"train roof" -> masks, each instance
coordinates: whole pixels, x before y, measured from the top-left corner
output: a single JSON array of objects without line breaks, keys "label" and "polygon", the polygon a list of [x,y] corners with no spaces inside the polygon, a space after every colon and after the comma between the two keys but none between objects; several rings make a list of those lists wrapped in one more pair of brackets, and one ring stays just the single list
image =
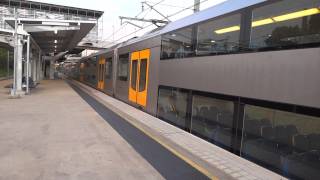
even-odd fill
[{"label": "train roof", "polygon": [[83,60],[91,58],[97,56],[108,53],[112,51],[116,48],[122,44],[120,43],[121,44],[117,44],[107,49],[98,51],[98,52],[93,53],[88,56],[86,56],[82,58],[81,59]]},{"label": "train roof", "polygon": [[228,0],[226,1],[221,3],[204,10],[198,12],[191,15],[170,23],[160,30],[152,33],[141,36],[141,37],[130,40],[125,43],[123,43],[123,46],[129,45],[134,43],[148,39],[154,37],[158,35],[164,34],[172,31],[198,23],[229,13],[257,4],[267,1],[268,0]]},{"label": "train roof", "polygon": [[251,6],[267,1],[268,0],[228,0],[226,1],[221,3],[204,10],[198,12],[191,15],[170,23],[165,26],[166,27],[161,28],[157,31],[152,32],[144,35],[140,37],[131,39],[121,43],[115,45],[111,47],[106,50],[103,50],[83,58],[83,59],[87,59],[96,56],[106,53],[110,52],[116,48],[120,48],[129,45],[148,39],[176,30],[198,23],[217,17],[226,14]]}]

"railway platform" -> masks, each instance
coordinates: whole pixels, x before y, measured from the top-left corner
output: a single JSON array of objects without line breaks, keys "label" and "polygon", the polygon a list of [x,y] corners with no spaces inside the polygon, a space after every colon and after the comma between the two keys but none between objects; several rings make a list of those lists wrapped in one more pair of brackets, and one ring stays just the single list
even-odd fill
[{"label": "railway platform", "polygon": [[0,180],[23,179],[147,179],[286,179],[255,164],[240,158],[222,149],[124,103],[106,95],[92,88],[74,81],[54,80],[42,80],[37,88],[31,91],[32,96],[26,96],[20,99],[9,99],[9,90],[3,87],[10,84],[10,80],[0,81]]},{"label": "railway platform", "polygon": [[75,91],[63,81],[53,81],[47,80],[42,82],[35,90],[31,91],[32,95],[24,97],[20,99],[9,99],[8,89],[2,88],[11,82],[9,81],[0,81],[0,151],[0,179],[3,180],[52,180],[87,179],[94,180],[111,179],[128,179],[129,176],[133,179],[162,179],[162,176],[140,155],[107,123],[84,101],[79,97]]}]

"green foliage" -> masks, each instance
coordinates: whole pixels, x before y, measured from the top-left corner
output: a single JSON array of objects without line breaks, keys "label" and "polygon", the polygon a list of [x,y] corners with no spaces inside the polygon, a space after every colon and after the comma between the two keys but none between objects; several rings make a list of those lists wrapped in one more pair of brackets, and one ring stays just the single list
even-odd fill
[{"label": "green foliage", "polygon": [[0,77],[3,77],[7,76],[7,73],[6,69],[4,69],[0,68]]},{"label": "green foliage", "polygon": [[8,50],[1,48],[0,49],[0,77],[7,76],[7,62],[8,54]]}]

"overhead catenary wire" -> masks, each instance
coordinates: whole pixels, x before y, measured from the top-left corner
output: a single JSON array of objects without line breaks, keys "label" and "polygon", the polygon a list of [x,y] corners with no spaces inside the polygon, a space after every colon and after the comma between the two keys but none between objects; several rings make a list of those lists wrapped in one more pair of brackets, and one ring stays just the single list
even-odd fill
[{"label": "overhead catenary wire", "polygon": [[174,13],[168,16],[170,17],[174,16],[178,14],[187,10],[188,10],[196,5],[198,5],[207,1],[210,1],[208,0],[203,0],[198,3],[196,3],[193,5],[188,7],[176,12],[177,13]]},{"label": "overhead catenary wire", "polygon": [[[190,9],[191,8],[195,6],[193,5],[198,5],[207,1],[210,1],[208,0],[204,0],[200,1],[200,2],[185,8],[176,12],[172,14],[167,16],[167,18],[169,18],[178,14],[180,14],[180,13]],[[115,43],[123,39],[136,33],[153,25],[154,24],[150,24],[146,26],[145,26],[140,29],[134,31],[126,35],[119,38],[112,43]],[[164,20],[165,20],[165,18],[161,19]]]},{"label": "overhead catenary wire", "polygon": [[112,37],[118,32],[124,28],[127,24],[128,23],[125,23],[116,30],[114,30],[114,32],[109,36],[103,40],[102,41],[102,42],[106,41],[106,40],[111,38]]},{"label": "overhead catenary wire", "polygon": [[[183,9],[187,7],[173,5],[167,4],[160,4],[157,6],[164,6],[178,8]],[[145,2],[152,3],[151,1],[147,1]]]},{"label": "overhead catenary wire", "polygon": [[[137,17],[145,11],[153,9],[151,8],[155,6],[156,6],[165,1],[166,0],[162,0],[154,4],[152,4],[152,7],[148,7],[147,9],[143,9],[138,15],[134,16]],[[148,1],[143,1],[145,2],[141,2],[141,3],[150,2]],[[151,3],[152,3],[152,2],[151,1]]]},{"label": "overhead catenary wire", "polygon": [[[110,35],[102,40],[101,41],[101,42],[105,42],[116,34],[120,32],[120,30],[121,30],[129,23],[125,23],[123,24],[116,30]],[[153,7],[160,4],[161,3],[165,1],[166,0],[160,0],[160,1],[154,4],[153,5],[152,3],[152,7],[149,7],[145,9],[144,9],[135,16],[136,17],[137,17],[142,14],[142,13],[152,9],[152,8]],[[146,17],[146,16],[147,15],[143,16]]]},{"label": "overhead catenary wire", "polygon": [[[143,19],[152,11],[150,10],[146,12],[146,14],[141,18]],[[143,21],[142,26],[144,26],[146,22],[144,22]]]}]

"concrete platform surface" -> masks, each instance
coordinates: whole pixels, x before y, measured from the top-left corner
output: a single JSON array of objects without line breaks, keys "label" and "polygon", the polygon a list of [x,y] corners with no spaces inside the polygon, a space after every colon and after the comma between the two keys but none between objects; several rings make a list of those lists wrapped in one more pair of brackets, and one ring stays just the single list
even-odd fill
[{"label": "concrete platform surface", "polygon": [[213,179],[221,179],[258,180],[284,180],[286,178],[238,156],[193,135],[183,130],[169,124],[161,120],[142,111],[92,88],[76,81],[69,81],[73,84],[78,87],[104,105],[109,109],[116,113],[143,131],[159,141],[165,146],[178,154],[196,168]]},{"label": "concrete platform surface", "polygon": [[26,96],[20,99],[8,99],[8,89],[2,88],[10,82],[8,81],[0,81],[0,180],[94,180],[117,179],[163,179],[163,176],[138,153],[107,123],[70,87],[63,81],[58,81],[42,81],[40,85],[31,92],[32,96]]}]

